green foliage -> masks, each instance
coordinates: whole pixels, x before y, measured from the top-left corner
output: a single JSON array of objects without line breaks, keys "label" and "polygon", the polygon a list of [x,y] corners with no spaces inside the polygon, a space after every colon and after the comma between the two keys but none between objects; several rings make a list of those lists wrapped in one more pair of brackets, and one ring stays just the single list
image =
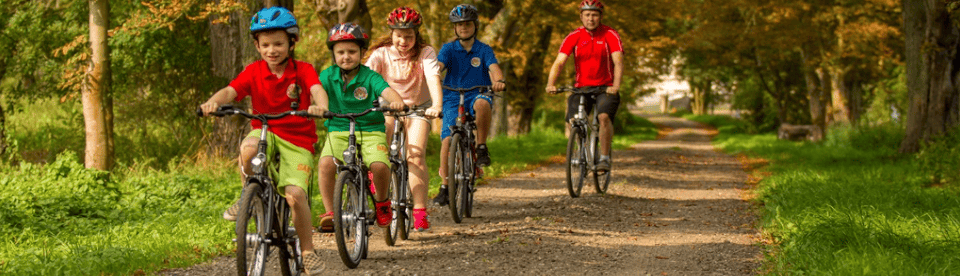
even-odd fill
[{"label": "green foliage", "polygon": [[876,87],[872,92],[873,96],[869,106],[863,116],[861,120],[870,123],[904,122],[907,114],[909,101],[907,91],[905,69],[902,65],[894,68],[891,73],[891,78],[879,81]]},{"label": "green foliage", "polygon": [[881,124],[856,126],[844,125],[838,125],[828,128],[824,142],[826,146],[841,148],[851,148],[859,150],[868,151],[882,152],[889,156],[896,154],[900,143],[905,135],[905,130],[902,124],[891,122]]},{"label": "green foliage", "polygon": [[168,172],[162,172],[143,167],[133,167],[128,171],[111,173],[84,169],[73,153],[65,152],[50,164],[43,166],[26,163],[18,167],[2,167],[0,194],[0,235],[8,238],[0,240],[0,274],[21,275],[70,275],[129,274],[138,270],[153,271],[165,267],[191,264],[231,251],[230,223],[220,218],[219,213],[234,200],[238,193],[238,185],[233,184],[239,177],[229,169],[235,163],[226,162],[209,167],[191,165],[170,167]]},{"label": "green foliage", "polygon": [[687,114],[682,116],[684,118],[690,120],[710,125],[718,129],[720,135],[730,135],[747,133],[747,129],[749,128],[748,124],[744,121],[727,116],[721,115],[699,115]]},{"label": "green foliage", "polygon": [[936,137],[931,141],[922,145],[920,150],[916,155],[916,161],[921,171],[929,178],[930,184],[955,184],[960,183],[960,149],[960,128],[955,128],[942,136]]},{"label": "green foliage", "polygon": [[761,228],[773,244],[765,266],[768,273],[780,275],[870,275],[874,274],[913,275],[950,275],[960,269],[956,257],[960,252],[960,206],[956,188],[938,189],[925,188],[928,177],[913,159],[894,156],[880,138],[875,146],[855,145],[864,142],[863,136],[888,134],[892,129],[856,130],[827,139],[834,140],[820,144],[777,140],[773,134],[757,135],[735,135],[718,137],[717,144],[729,152],[738,152],[768,160],[770,165],[762,170],[771,173],[757,187],[757,199],[762,209]]}]

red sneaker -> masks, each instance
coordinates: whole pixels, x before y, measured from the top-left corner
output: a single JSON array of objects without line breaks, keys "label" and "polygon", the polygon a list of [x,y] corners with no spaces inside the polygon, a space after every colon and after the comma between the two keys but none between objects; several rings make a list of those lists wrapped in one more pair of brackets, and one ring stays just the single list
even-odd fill
[{"label": "red sneaker", "polygon": [[414,229],[421,232],[426,230],[430,228],[430,224],[428,220],[429,215],[424,207],[419,209],[413,209],[413,214],[415,222],[414,223]]},{"label": "red sneaker", "polygon": [[390,224],[392,220],[392,202],[388,199],[381,202],[375,202],[375,206],[377,225],[382,228],[386,228]]}]

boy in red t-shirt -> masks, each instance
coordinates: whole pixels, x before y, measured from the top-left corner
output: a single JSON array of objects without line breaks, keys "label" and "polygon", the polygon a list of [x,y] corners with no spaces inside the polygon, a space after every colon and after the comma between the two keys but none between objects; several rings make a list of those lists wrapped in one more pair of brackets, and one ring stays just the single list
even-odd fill
[{"label": "boy in red t-shirt", "polygon": [[[205,115],[215,111],[221,105],[250,96],[254,114],[274,114],[289,111],[292,102],[299,101],[300,106],[307,106],[311,101],[315,104],[309,106],[308,112],[318,115],[323,113],[321,107],[327,106],[327,97],[314,68],[311,64],[291,59],[290,55],[298,38],[299,29],[292,13],[281,6],[262,9],[253,17],[250,30],[262,60],[250,64],[226,87],[220,90],[200,107]],[[312,238],[311,211],[308,204],[307,191],[308,180],[313,169],[313,146],[317,140],[315,123],[310,119],[296,115],[270,121],[270,132],[267,137],[271,147],[279,152],[279,171],[274,179],[280,194],[284,196],[292,211],[294,226],[299,237],[305,267],[309,275],[320,274],[323,264],[315,253]],[[252,174],[251,160],[256,153],[261,129],[261,121],[251,120],[252,130],[241,143],[240,158],[241,171],[245,175]],[[235,220],[239,207],[239,200],[222,214],[226,220]],[[307,88],[297,94],[297,86]]]},{"label": "boy in red t-shirt", "polygon": [[[550,70],[546,89],[546,93],[553,93],[557,91],[555,84],[557,76],[563,68],[568,56],[573,55],[576,68],[576,81],[575,88],[604,86],[607,93],[596,96],[600,126],[601,155],[597,166],[598,170],[606,171],[610,170],[610,158],[611,142],[614,131],[612,121],[618,109],[620,100],[618,92],[621,81],[623,68],[622,63],[622,45],[618,33],[613,29],[601,23],[604,6],[599,0],[583,0],[580,5],[580,18],[583,26],[575,30],[566,37],[561,45],[557,58]],[[571,95],[568,99],[568,107],[566,120],[570,120],[576,113],[581,95]],[[592,102],[588,100],[587,106],[593,106]]]}]

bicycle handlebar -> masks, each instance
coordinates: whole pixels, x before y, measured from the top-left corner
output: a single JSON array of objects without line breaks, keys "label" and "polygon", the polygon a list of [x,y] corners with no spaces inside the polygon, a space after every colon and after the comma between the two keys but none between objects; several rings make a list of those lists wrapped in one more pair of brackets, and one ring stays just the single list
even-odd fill
[{"label": "bicycle handlebar", "polygon": [[[393,111],[392,114],[388,115],[389,116],[399,117],[403,116],[414,115],[425,117],[428,117],[428,119],[432,119],[433,116],[426,116],[426,109],[410,109],[412,110],[400,111]],[[444,114],[440,113],[436,118],[442,118]]]},{"label": "bicycle handlebar", "polygon": [[315,118],[319,119],[328,118],[339,118],[354,119],[365,115],[369,113],[378,111],[383,112],[405,112],[409,111],[409,107],[405,106],[403,110],[398,110],[392,109],[388,107],[377,107],[371,108],[359,113],[336,113],[328,111],[325,111],[324,114],[319,116],[311,114],[306,111],[296,111],[292,114],[295,115],[310,118]]},{"label": "bicycle handlebar", "polygon": [[[245,111],[238,109],[231,105],[224,105],[219,107],[216,111],[210,113],[209,115],[220,117],[232,115],[238,115],[243,116],[250,119],[257,119],[262,121],[266,120],[270,120],[279,119],[291,115],[296,115],[296,111],[288,111],[278,114],[251,114]],[[204,115],[202,109],[198,108],[195,113],[202,118]]]},{"label": "bicycle handlebar", "polygon": [[606,93],[605,90],[607,86],[590,86],[586,87],[558,87],[554,94],[565,92],[570,92],[573,94],[599,94]]},{"label": "bicycle handlebar", "polygon": [[453,88],[445,85],[441,88],[457,92],[462,93],[476,89],[482,89],[480,93],[488,93],[495,94],[495,92],[491,90],[493,89],[492,85],[481,85],[475,86],[468,88]]}]

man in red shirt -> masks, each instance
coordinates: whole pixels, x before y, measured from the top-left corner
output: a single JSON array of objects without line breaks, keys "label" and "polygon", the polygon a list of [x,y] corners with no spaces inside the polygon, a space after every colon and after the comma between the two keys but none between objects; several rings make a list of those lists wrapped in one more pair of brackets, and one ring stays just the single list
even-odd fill
[{"label": "man in red shirt", "polygon": [[[611,142],[614,131],[612,121],[618,109],[620,98],[618,92],[621,81],[623,68],[622,63],[622,44],[617,31],[601,23],[604,7],[600,0],[583,0],[580,4],[580,18],[583,26],[573,31],[566,37],[561,45],[557,58],[551,67],[545,92],[553,93],[557,91],[555,84],[557,76],[563,68],[568,57],[573,53],[576,71],[575,87],[579,88],[596,87],[605,87],[605,93],[597,96],[598,116],[600,124],[601,157],[597,165],[598,170],[608,171],[610,167],[610,158]],[[569,120],[576,114],[581,95],[571,95],[568,99],[567,120],[569,129]],[[593,102],[588,100],[587,106],[592,108]]]}]

